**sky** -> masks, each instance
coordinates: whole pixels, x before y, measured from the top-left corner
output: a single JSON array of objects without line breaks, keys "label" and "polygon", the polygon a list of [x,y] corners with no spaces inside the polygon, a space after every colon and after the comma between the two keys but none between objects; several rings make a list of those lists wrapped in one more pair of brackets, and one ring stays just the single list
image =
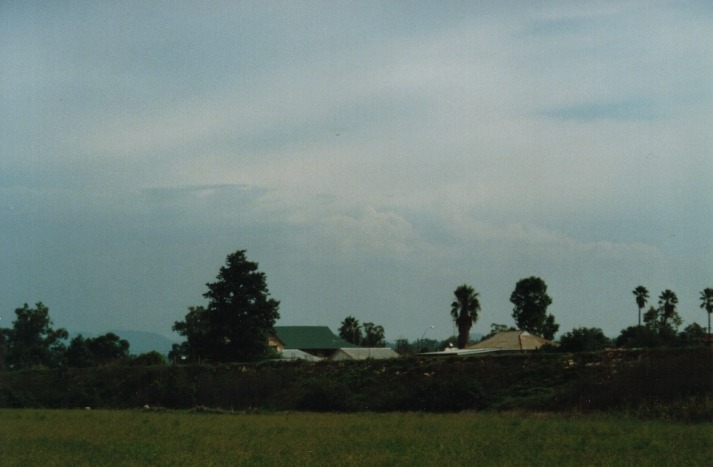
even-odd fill
[{"label": "sky", "polygon": [[546,281],[560,335],[578,327],[599,327],[611,338],[638,320],[633,288],[646,285],[653,305],[664,288],[677,292],[683,325],[707,322],[698,296],[713,283],[713,5],[707,1],[478,2],[474,1],[292,1],[190,2],[38,1],[0,2],[0,327],[11,327],[16,307],[43,301],[56,325],[72,332],[105,332],[111,329],[145,330],[176,338],[170,327],[193,306],[206,304],[203,294],[230,252],[244,250],[266,275],[271,296],[281,302],[279,325],[327,325],[335,332],[346,316],[383,325],[387,339],[445,338],[455,333],[449,309],[457,286],[468,283],[478,292],[482,310],[472,331],[486,334],[492,323],[514,325],[510,295],[519,279],[537,275]]}]

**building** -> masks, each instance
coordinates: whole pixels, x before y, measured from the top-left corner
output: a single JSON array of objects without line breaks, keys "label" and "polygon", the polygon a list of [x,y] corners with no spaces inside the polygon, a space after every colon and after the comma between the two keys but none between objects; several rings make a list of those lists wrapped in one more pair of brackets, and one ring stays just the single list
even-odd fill
[{"label": "building", "polygon": [[400,356],[392,348],[340,348],[332,355],[331,360],[339,361],[340,360],[356,360],[379,359],[388,359],[397,358]]},{"label": "building", "polygon": [[523,330],[516,330],[501,332],[476,344],[467,347],[467,349],[495,349],[503,351],[520,351],[535,350],[546,345],[557,345],[552,342]]},{"label": "building", "polygon": [[269,345],[274,348],[277,352],[282,352],[286,349],[296,349],[321,358],[330,358],[337,350],[342,349],[359,348],[358,346],[350,343],[337,336],[326,326],[274,326],[275,334],[269,340]]}]

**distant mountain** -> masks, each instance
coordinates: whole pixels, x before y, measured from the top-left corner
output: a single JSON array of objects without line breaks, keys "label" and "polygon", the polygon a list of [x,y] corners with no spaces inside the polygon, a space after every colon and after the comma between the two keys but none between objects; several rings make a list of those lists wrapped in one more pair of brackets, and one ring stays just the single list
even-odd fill
[{"label": "distant mountain", "polygon": [[[145,331],[127,330],[111,330],[109,331],[128,341],[130,345],[129,350],[130,354],[135,355],[155,351],[165,355],[172,349],[172,345],[177,342],[166,337],[160,334]],[[94,338],[107,333],[82,332],[70,334],[70,339],[79,334],[86,338]]]},{"label": "distant mountain", "polygon": [[128,341],[130,345],[129,352],[134,355],[155,351],[165,355],[172,349],[172,345],[177,342],[166,337],[160,334],[145,331],[127,330],[112,330],[113,333]]}]

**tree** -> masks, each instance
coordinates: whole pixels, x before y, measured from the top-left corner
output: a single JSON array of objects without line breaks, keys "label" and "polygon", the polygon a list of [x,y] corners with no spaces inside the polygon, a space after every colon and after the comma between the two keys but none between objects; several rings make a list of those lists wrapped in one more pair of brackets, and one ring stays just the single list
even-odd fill
[{"label": "tree", "polygon": [[369,322],[365,322],[363,325],[364,335],[363,344],[367,347],[385,347],[385,335],[383,326],[379,325]]},{"label": "tree", "polygon": [[66,350],[65,355],[66,362],[68,366],[76,368],[85,368],[94,366],[94,359],[87,345],[85,338],[80,334],[72,338]]},{"label": "tree", "polygon": [[631,292],[635,295],[635,300],[637,304],[639,312],[638,319],[638,325],[641,326],[641,313],[642,309],[646,306],[649,296],[648,291],[645,287],[641,285],[637,287]]},{"label": "tree", "polygon": [[683,346],[699,346],[704,344],[706,333],[706,329],[694,322],[684,328],[684,329],[678,336],[679,344]]},{"label": "tree", "polygon": [[129,342],[110,332],[94,338],[87,339],[87,345],[92,355],[96,365],[102,365],[107,363],[129,357]]},{"label": "tree", "polygon": [[666,327],[669,323],[673,324],[677,328],[683,322],[676,312],[676,308],[678,301],[676,294],[668,288],[659,295],[659,303],[661,312],[660,317],[661,326],[662,328]]},{"label": "tree", "polygon": [[7,364],[14,369],[26,368],[39,365],[50,367],[58,366],[61,362],[65,348],[63,342],[69,336],[64,328],[52,329],[52,321],[49,316],[49,309],[41,302],[37,302],[34,308],[30,308],[27,303],[15,310],[16,318],[13,323],[13,327],[6,336],[7,354]]},{"label": "tree", "polygon": [[362,327],[358,320],[354,317],[350,315],[343,320],[339,329],[339,336],[345,340],[353,344],[357,345],[361,345],[363,338],[362,331]]},{"label": "tree", "polygon": [[710,336],[711,330],[711,315],[713,312],[713,288],[705,288],[700,294],[701,305],[699,306],[707,312],[708,321],[707,332]]},{"label": "tree", "polygon": [[552,299],[547,294],[547,287],[545,283],[541,278],[533,276],[519,281],[509,300],[515,305],[512,315],[518,328],[543,337],[548,340],[552,340],[559,328],[553,315],[547,315],[547,307],[552,303]]},{"label": "tree", "polygon": [[11,329],[5,328],[0,328],[0,371],[5,371],[6,367],[6,362],[8,350],[9,343],[11,334]]},{"label": "tree", "polygon": [[470,286],[463,284],[454,290],[455,300],[451,305],[451,315],[457,325],[458,331],[458,349],[465,348],[468,342],[470,331],[473,325],[477,320],[480,309],[479,294]]},{"label": "tree", "polygon": [[559,341],[559,350],[567,352],[575,352],[598,351],[603,349],[611,345],[611,341],[604,334],[600,328],[588,328],[583,327],[576,328],[569,332],[562,335]]},{"label": "tree", "polygon": [[66,351],[65,356],[68,366],[77,367],[88,367],[104,365],[108,363],[127,358],[129,355],[129,342],[113,333],[107,333],[99,337],[85,339],[81,334],[72,339]]},{"label": "tree", "polygon": [[144,353],[138,355],[131,360],[131,366],[150,366],[165,365],[166,361],[165,357],[158,351],[152,351]]},{"label": "tree", "polygon": [[662,292],[659,298],[659,308],[651,306],[643,317],[645,328],[656,335],[656,339],[650,339],[649,333],[642,333],[645,344],[637,345],[641,347],[671,346],[676,344],[677,338],[677,330],[683,321],[676,311],[677,298],[674,292],[667,290]]},{"label": "tree", "polygon": [[208,337],[208,326],[207,311],[205,307],[201,306],[190,306],[186,315],[184,321],[174,322],[173,330],[187,339],[181,344],[173,344],[172,350],[169,354],[169,358],[174,361],[179,360],[189,359],[194,362],[201,362],[201,357],[205,358],[208,353],[209,342]]},{"label": "tree", "polygon": [[225,265],[220,268],[216,282],[206,284],[208,291],[202,295],[209,301],[207,307],[191,307],[185,321],[175,323],[172,329],[188,339],[186,348],[207,360],[221,362],[260,359],[269,354],[268,337],[274,333],[274,324],[279,317],[279,301],[271,298],[267,287],[265,274],[259,271],[257,263],[248,261],[245,250],[239,250],[227,256]]},{"label": "tree", "polygon": [[[616,339],[615,343],[617,347],[629,348],[658,347],[664,345],[665,343],[662,337],[656,328],[649,326],[630,326],[621,331],[620,335]],[[656,309],[652,307],[651,309]]]}]

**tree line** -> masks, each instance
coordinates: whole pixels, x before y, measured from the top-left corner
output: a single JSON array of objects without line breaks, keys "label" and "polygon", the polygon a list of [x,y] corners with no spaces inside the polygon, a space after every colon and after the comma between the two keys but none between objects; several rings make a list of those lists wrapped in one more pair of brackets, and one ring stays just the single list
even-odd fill
[{"label": "tree line", "polygon": [[[207,283],[206,305],[190,306],[183,320],[175,322],[171,328],[185,339],[181,344],[175,344],[168,357],[173,360],[207,362],[255,361],[275,356],[269,345],[279,313],[280,302],[270,296],[265,273],[260,271],[257,263],[248,260],[244,249],[228,255],[214,282]],[[61,366],[84,367],[101,365],[130,358],[128,342],[111,333],[93,338],[85,338],[80,335],[68,341],[68,333],[64,328],[54,329],[46,306],[40,302],[32,309],[27,304],[15,310],[16,318],[11,329],[0,329],[0,368],[20,369],[36,366],[54,367]],[[648,290],[642,285],[633,290],[639,314],[639,325],[625,328],[613,343],[599,328],[576,328],[560,337],[560,349],[568,351],[600,349],[612,344],[622,347],[646,347],[696,344],[706,339],[710,342],[710,317],[713,312],[713,287],[701,292],[701,307],[708,313],[708,332],[695,322],[678,333],[682,320],[677,311],[678,298],[674,292],[668,289],[659,294],[658,307],[652,306],[641,316],[649,300]],[[492,323],[491,334],[510,329],[520,329],[552,341],[560,326],[547,310],[552,303],[545,281],[538,277],[533,276],[519,280],[509,298],[513,306],[512,317],[516,327]],[[464,284],[455,289],[450,314],[458,330],[458,334],[434,346],[431,340],[426,347],[423,337],[413,345],[402,339],[396,342],[397,351],[442,350],[444,346],[453,345],[464,349],[469,343],[470,331],[478,319],[481,308],[478,292],[470,285]],[[342,320],[338,335],[353,344],[370,347],[385,346],[384,327],[371,322],[361,322],[351,315]],[[138,362],[160,363],[163,357],[157,354],[139,356]]]},{"label": "tree line", "polygon": [[83,368],[99,366],[117,362],[140,365],[162,363],[165,359],[157,351],[135,356],[130,355],[128,341],[111,332],[95,337],[85,337],[80,334],[70,339],[67,330],[63,328],[54,328],[49,313],[49,308],[40,301],[33,308],[26,304],[15,310],[16,317],[11,328],[0,328],[0,369],[17,370],[42,367],[50,368],[65,367]]}]

